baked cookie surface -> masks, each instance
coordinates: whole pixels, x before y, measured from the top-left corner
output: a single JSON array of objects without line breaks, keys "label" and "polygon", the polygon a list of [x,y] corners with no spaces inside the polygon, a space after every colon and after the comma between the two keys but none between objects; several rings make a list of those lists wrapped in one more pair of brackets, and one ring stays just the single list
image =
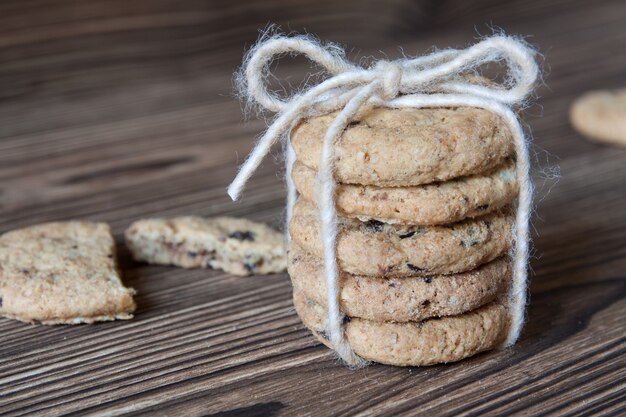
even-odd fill
[{"label": "baked cookie surface", "polygon": [[605,90],[588,92],[575,101],[570,111],[570,119],[574,127],[582,134],[596,141],[609,143],[626,146],[626,88],[618,90]]},{"label": "baked cookie surface", "polygon": [[[457,315],[475,309],[493,301],[501,294],[505,292],[511,277],[511,267],[507,257],[501,257],[474,270],[460,274],[420,277],[386,278],[355,275],[343,272],[339,274],[338,284],[341,289],[339,297],[341,309],[346,315],[375,321],[402,322],[421,321],[428,318]],[[321,305],[326,306],[326,288],[323,261],[307,253],[296,245],[292,245],[289,253],[288,268],[294,290]]]},{"label": "baked cookie surface", "polygon": [[[339,213],[349,217],[355,217],[365,221],[373,219],[388,223],[400,223],[416,225],[437,225],[457,222],[469,217],[477,217],[501,208],[512,202],[517,195],[518,187],[514,163],[509,162],[490,173],[460,178],[445,182],[412,187],[383,187],[341,184],[336,185],[335,203]],[[316,172],[297,161],[293,165],[292,177],[299,193],[308,201],[316,201]]]},{"label": "baked cookie surface", "polygon": [[[345,335],[355,353],[367,360],[385,364],[400,366],[423,366],[457,361],[500,346],[505,339],[509,324],[508,313],[504,305],[497,301],[462,315],[427,320],[419,322],[405,323],[378,322],[356,318],[347,319],[344,325]],[[294,304],[296,312],[303,322],[321,342],[328,346],[327,336],[323,329],[326,313],[323,307],[298,292],[294,292]]]},{"label": "baked cookie surface", "polygon": [[130,319],[135,308],[133,298],[134,290],[124,287],[118,274],[115,258],[115,244],[108,224],[74,221],[42,224],[8,232],[0,237],[0,314],[6,317],[32,323],[53,324],[73,324],[120,319]]},{"label": "baked cookie surface", "polygon": [[267,274],[281,272],[286,269],[286,252],[283,235],[266,225],[241,218],[223,217],[205,218],[193,216],[165,219],[146,219],[135,222],[125,231],[126,243],[136,260],[156,264],[181,266],[187,268],[206,268],[221,269],[234,275],[245,276],[255,274]]},{"label": "baked cookie surface", "polygon": [[[340,268],[345,271],[354,274],[388,277],[419,276],[456,273],[471,270],[504,254],[511,248],[511,229],[515,218],[509,208],[476,218],[443,226],[408,226],[400,224],[388,224],[372,220],[364,222],[351,218],[339,216],[337,226],[337,257]],[[292,240],[308,252],[319,258],[323,258],[323,251],[319,213],[313,203],[299,198],[294,208],[289,230]]]},{"label": "baked cookie surface", "polygon": [[[387,186],[411,186],[447,180],[490,170],[503,164],[514,152],[511,134],[500,118],[493,113],[478,108],[461,107],[457,108],[436,108],[402,109],[377,108],[362,110],[344,132],[335,148],[335,173],[338,183]],[[324,135],[337,113],[306,119],[292,130],[291,141],[298,160],[314,171],[318,169]]]}]

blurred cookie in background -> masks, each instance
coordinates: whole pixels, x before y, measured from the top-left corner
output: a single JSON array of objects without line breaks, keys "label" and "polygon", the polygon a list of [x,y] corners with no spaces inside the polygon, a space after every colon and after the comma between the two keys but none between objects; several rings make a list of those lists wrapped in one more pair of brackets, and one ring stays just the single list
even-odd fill
[{"label": "blurred cookie in background", "polygon": [[584,94],[575,101],[571,107],[570,112],[570,119],[572,124],[577,131],[592,140],[606,143],[615,144],[626,147],[626,88],[621,89],[591,91]]}]

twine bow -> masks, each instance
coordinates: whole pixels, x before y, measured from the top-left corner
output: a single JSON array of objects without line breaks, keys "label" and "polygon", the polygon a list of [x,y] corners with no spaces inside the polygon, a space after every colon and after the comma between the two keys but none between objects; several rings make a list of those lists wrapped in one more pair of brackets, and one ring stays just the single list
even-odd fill
[{"label": "twine bow", "polygon": [[[248,54],[238,84],[250,103],[278,114],[255,146],[228,188],[228,193],[234,201],[239,198],[245,184],[278,139],[286,139],[288,131],[304,118],[340,110],[325,134],[318,174],[319,193],[318,197],[324,253],[328,314],[326,326],[331,343],[341,358],[351,365],[358,366],[365,362],[353,352],[343,335],[342,322],[343,316],[339,307],[338,270],[336,260],[336,210],[334,202],[335,184],[333,173],[334,145],[350,121],[363,106],[382,106],[391,108],[472,106],[485,109],[499,114],[511,130],[515,143],[517,158],[517,174],[520,187],[516,220],[513,282],[509,296],[511,316],[511,328],[505,345],[509,346],[515,343],[523,326],[526,297],[526,281],[528,254],[528,229],[532,200],[532,186],[529,179],[530,166],[526,140],[517,118],[509,107],[523,102],[532,90],[538,76],[538,68],[534,58],[534,51],[517,39],[505,36],[490,37],[464,50],[444,50],[420,57],[393,61],[379,60],[368,68],[355,65],[348,61],[343,50],[335,45],[324,45],[305,36],[288,37],[277,35],[260,41]],[[266,80],[270,75],[269,64],[285,54],[304,55],[331,76],[284,100],[267,90]],[[488,86],[470,82],[461,75],[477,71],[482,65],[503,61],[509,72],[504,84]],[[287,138],[287,183],[288,187],[287,216],[289,222],[296,197],[295,187],[290,177],[295,155]]]}]

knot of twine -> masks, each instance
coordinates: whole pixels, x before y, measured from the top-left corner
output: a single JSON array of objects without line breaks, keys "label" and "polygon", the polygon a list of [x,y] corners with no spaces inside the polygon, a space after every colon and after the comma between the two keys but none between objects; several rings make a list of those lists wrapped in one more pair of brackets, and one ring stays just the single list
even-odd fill
[{"label": "knot of twine", "polygon": [[402,85],[403,66],[398,62],[381,60],[376,62],[372,70],[377,74],[379,79],[382,81],[381,98],[385,100],[390,100],[396,97],[400,92]]},{"label": "knot of twine", "polygon": [[[334,199],[336,182],[333,173],[333,147],[351,120],[363,106],[382,106],[390,108],[449,107],[467,106],[485,109],[499,115],[510,129],[515,142],[517,178],[520,186],[514,231],[515,246],[512,251],[513,265],[513,278],[508,300],[511,320],[509,333],[504,345],[511,346],[516,342],[523,326],[526,302],[529,237],[528,233],[532,201],[532,189],[527,140],[516,116],[510,107],[523,102],[532,90],[540,72],[534,59],[535,52],[524,43],[514,38],[500,35],[487,38],[464,50],[443,50],[425,56],[391,61],[380,60],[368,68],[355,65],[345,58],[345,52],[336,45],[324,45],[306,36],[289,37],[277,35],[260,40],[247,54],[237,85],[249,103],[278,114],[251,152],[227,190],[233,201],[238,199],[245,184],[278,139],[286,141],[287,225],[298,193],[290,176],[295,157],[287,133],[304,118],[340,110],[325,133],[317,178],[318,182],[318,202],[323,242],[328,314],[325,325],[331,344],[340,357],[350,366],[363,366],[366,362],[354,353],[343,333],[343,315],[340,310],[338,276],[336,255],[337,215]],[[303,54],[331,76],[284,100],[268,90],[266,80],[270,75],[269,66],[275,59],[287,54],[294,55]],[[503,84],[487,86],[471,82],[463,75],[477,71],[482,66],[494,62],[504,62],[509,72]]]}]

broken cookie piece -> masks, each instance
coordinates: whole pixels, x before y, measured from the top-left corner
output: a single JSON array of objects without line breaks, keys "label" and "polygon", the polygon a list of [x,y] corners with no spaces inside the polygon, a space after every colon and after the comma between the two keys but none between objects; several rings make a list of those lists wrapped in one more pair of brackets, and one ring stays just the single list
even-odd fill
[{"label": "broken cookie piece", "polygon": [[126,242],[135,259],[153,264],[174,265],[186,268],[204,268],[221,269],[232,274],[242,276],[283,272],[286,268],[286,253],[283,235],[277,231],[263,224],[244,219],[228,217],[205,218],[192,216],[167,219],[146,219],[135,222],[125,231]]},{"label": "broken cookie piece", "polygon": [[124,287],[119,276],[115,256],[115,244],[108,224],[75,221],[42,224],[12,231],[0,236],[0,315],[25,322],[47,324],[74,324],[132,318],[135,305],[133,300],[134,290]]}]

